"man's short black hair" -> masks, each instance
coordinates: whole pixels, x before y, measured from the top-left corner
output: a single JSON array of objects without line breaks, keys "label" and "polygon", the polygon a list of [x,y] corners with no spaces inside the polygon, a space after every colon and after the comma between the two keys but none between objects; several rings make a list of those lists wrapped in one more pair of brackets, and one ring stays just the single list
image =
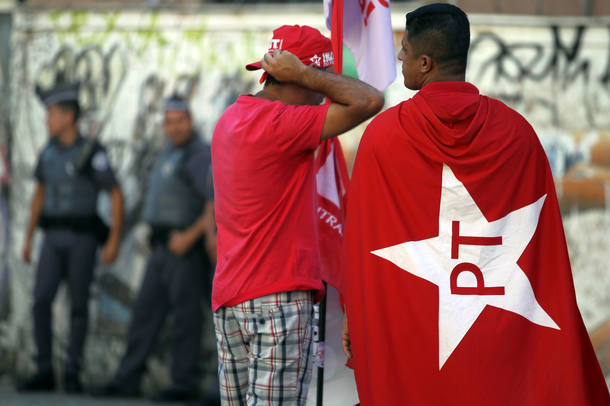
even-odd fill
[{"label": "man's short black hair", "polygon": [[58,102],[56,103],[61,110],[65,112],[72,112],[73,114],[73,121],[75,124],[78,120],[80,116],[80,107],[78,102],[77,101],[73,101],[69,100],[71,101],[64,101]]},{"label": "man's short black hair", "polygon": [[470,43],[470,30],[468,18],[462,10],[455,6],[444,3],[436,3],[423,6],[411,12],[406,15],[406,28],[408,32],[407,40],[417,54],[428,54],[438,65],[440,70],[454,72],[465,72],[466,68],[468,51]]},{"label": "man's short black hair", "polygon": [[267,74],[264,84],[264,86],[266,86],[270,84],[280,84],[280,82],[271,75]]}]

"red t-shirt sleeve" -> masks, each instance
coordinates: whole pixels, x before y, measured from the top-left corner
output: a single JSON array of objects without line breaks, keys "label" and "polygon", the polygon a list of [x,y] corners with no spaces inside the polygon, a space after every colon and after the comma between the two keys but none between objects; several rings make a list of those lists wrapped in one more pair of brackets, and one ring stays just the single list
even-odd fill
[{"label": "red t-shirt sleeve", "polygon": [[324,105],[315,106],[287,105],[283,106],[274,117],[272,124],[272,129],[274,137],[274,141],[281,151],[290,154],[298,154],[305,151],[314,150],[319,146],[328,105]]}]

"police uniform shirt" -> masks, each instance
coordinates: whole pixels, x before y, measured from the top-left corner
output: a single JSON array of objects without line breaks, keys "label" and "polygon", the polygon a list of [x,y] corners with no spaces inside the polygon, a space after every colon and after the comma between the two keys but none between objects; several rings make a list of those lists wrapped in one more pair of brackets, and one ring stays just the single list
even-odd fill
[{"label": "police uniform shirt", "polygon": [[[41,153],[34,171],[34,177],[45,186],[45,207],[42,213],[50,216],[79,215],[94,215],[97,201],[97,194],[100,189],[109,190],[118,184],[114,173],[110,165],[106,150],[99,142],[79,136],[72,146],[62,146],[56,138],[51,139]],[[83,154],[87,155],[81,169],[77,167]],[[91,151],[85,150],[91,147]]]},{"label": "police uniform shirt", "polygon": [[202,198],[206,201],[210,201],[214,199],[211,165],[211,152],[209,146],[200,141],[200,139],[195,135],[193,148],[194,150],[186,161],[183,167],[183,172],[193,187],[194,191]]},{"label": "police uniform shirt", "polygon": [[191,225],[201,214],[204,208],[205,202],[214,199],[211,175],[211,156],[210,147],[202,142],[197,134],[194,134],[192,139],[184,145],[176,147],[172,143],[168,142],[155,163],[150,176],[144,206],[144,220],[154,226],[177,228],[185,228]]}]

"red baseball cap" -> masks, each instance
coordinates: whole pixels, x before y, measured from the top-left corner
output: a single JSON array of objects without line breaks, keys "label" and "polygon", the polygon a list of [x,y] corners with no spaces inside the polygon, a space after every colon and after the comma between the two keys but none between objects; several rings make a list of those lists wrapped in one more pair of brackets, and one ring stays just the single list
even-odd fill
[{"label": "red baseball cap", "polygon": [[[321,34],[320,31],[312,27],[304,25],[284,25],[274,30],[269,51],[278,50],[286,50],[297,56],[305,65],[312,65],[318,68],[325,68],[334,64],[334,58],[330,39]],[[261,69],[261,62],[257,61],[246,65],[246,69],[251,71]],[[267,76],[265,72],[261,78],[261,84]]]}]

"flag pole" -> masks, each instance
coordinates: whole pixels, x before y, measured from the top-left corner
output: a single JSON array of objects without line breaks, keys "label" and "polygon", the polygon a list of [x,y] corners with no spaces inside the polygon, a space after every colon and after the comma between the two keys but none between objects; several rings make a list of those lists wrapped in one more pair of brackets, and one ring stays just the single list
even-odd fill
[{"label": "flag pole", "polygon": [[[318,361],[316,395],[316,406],[323,406],[324,371],[325,359],[325,331],[326,317],[327,285],[324,281],[325,293],[319,305],[318,334]],[[334,69],[335,73],[341,74],[343,62],[343,0],[332,0],[331,29],[331,38],[334,61]]]},{"label": "flag pole", "polygon": [[317,391],[316,396],[316,406],[322,406],[323,402],[324,369],[325,359],[325,334],[326,312],[327,293],[326,292],[327,286],[326,282],[323,282],[325,290],[325,293],[319,304],[318,334],[318,354],[317,383],[316,387]]},{"label": "flag pole", "polygon": [[331,37],[334,59],[334,69],[335,73],[342,74],[343,58],[343,0],[333,0],[332,5],[331,30]]}]

